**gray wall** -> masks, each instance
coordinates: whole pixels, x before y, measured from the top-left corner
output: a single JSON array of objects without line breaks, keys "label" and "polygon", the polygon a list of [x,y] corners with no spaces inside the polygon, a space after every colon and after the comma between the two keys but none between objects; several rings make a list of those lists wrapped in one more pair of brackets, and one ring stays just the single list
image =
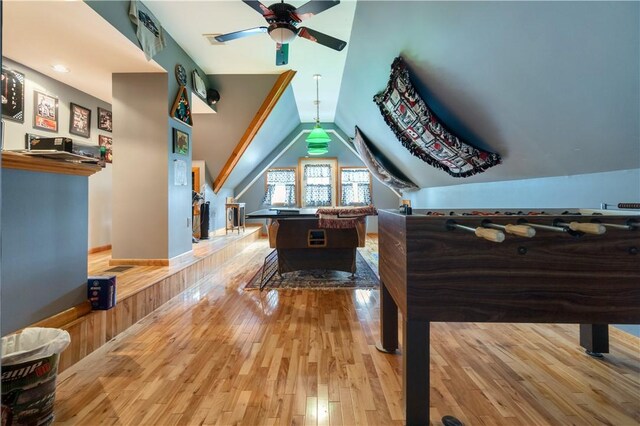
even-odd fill
[{"label": "gray wall", "polygon": [[[582,174],[638,168],[640,160],[640,2],[556,2],[550,1],[480,2],[361,1],[357,5],[335,122],[350,133],[357,124],[378,148],[421,187],[439,187],[472,183]],[[392,60],[400,54],[406,57],[415,85],[427,103],[449,128],[465,139],[502,155],[505,163],[465,179],[454,178],[411,155],[388,128],[372,98],[387,85]]]},{"label": "gray wall", "polygon": [[88,181],[87,177],[24,171],[8,169],[2,169],[2,207],[1,310],[1,334],[4,335],[81,303],[87,299],[87,248],[88,210],[87,203]]},{"label": "gray wall", "polygon": [[113,205],[112,256],[116,259],[127,258],[144,259],[166,259],[169,255],[168,241],[169,169],[169,128],[166,112],[167,86],[168,74],[113,74],[113,114],[118,120],[118,125],[114,126],[113,165]]},{"label": "gray wall", "polygon": [[[12,69],[22,72],[25,76],[25,121],[21,123],[5,119],[5,149],[24,149],[25,133],[31,133],[49,137],[56,136],[70,137],[76,143],[97,146],[99,134],[113,136],[108,132],[97,129],[97,107],[111,110],[111,105],[103,101],[9,59],[3,57],[3,64]],[[88,244],[89,248],[111,244],[111,165],[107,164],[102,171],[89,177],[89,225]],[[35,89],[59,98],[59,117],[57,133],[49,132],[33,128],[34,97],[33,93]],[[70,101],[92,110],[90,138],[69,134],[70,108]]]},{"label": "gray wall", "polygon": [[208,77],[209,83],[219,91],[221,96],[218,106],[218,114],[194,114],[193,143],[193,157],[206,162],[211,175],[215,180],[248,127],[279,75],[216,75]]},{"label": "gray wall", "polygon": [[413,208],[480,208],[498,208],[600,208],[600,203],[616,204],[622,202],[640,202],[640,169],[629,170],[580,175],[485,183],[481,183],[444,187],[426,188],[416,192],[404,194],[411,200]]},{"label": "gray wall", "polygon": [[272,111],[266,119],[252,141],[250,145],[238,162],[226,182],[224,187],[235,188],[269,155],[300,123],[297,107],[293,93],[293,89],[290,85],[282,95]]},{"label": "gray wall", "polygon": [[[307,156],[307,146],[305,140],[309,133],[305,133],[295,138],[293,145],[270,167],[298,167],[298,159]],[[329,151],[324,157],[338,158],[338,167],[353,166],[364,166],[361,160],[342,142],[330,133],[332,140],[329,146]],[[265,191],[265,174],[260,174],[258,178],[238,200],[246,203],[246,211],[250,212],[265,208],[262,203]],[[397,208],[399,204],[399,197],[389,189],[374,178],[372,178],[372,196],[374,204],[377,208]],[[367,223],[367,232],[377,232],[377,217],[369,217]],[[265,166],[262,164],[250,173],[245,181],[251,181]],[[331,124],[323,124],[323,129],[333,129],[341,134],[344,140],[348,140],[342,131]],[[312,128],[314,124],[302,124],[297,130]],[[236,192],[243,190],[244,186],[236,187]],[[270,157],[280,152],[281,145]],[[288,138],[283,141],[285,145],[292,140]],[[297,136],[298,132],[294,131],[292,136]]]}]

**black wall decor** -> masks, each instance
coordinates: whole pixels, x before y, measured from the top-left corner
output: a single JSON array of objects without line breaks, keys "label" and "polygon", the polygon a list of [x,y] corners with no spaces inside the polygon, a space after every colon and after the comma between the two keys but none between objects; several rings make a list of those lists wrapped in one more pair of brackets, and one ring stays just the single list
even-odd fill
[{"label": "black wall decor", "polygon": [[2,107],[2,116],[7,119],[20,122],[24,122],[24,89],[25,75],[17,71],[8,69],[3,66],[2,69],[1,79]]}]

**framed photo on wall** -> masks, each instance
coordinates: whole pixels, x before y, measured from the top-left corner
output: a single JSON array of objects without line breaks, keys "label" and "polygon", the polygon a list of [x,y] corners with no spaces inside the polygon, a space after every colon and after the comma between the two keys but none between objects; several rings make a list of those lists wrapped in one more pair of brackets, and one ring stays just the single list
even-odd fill
[{"label": "framed photo on wall", "polygon": [[69,133],[87,138],[91,137],[90,136],[91,118],[91,110],[83,107],[74,103],[70,103],[70,122]]},{"label": "framed photo on wall", "polygon": [[112,125],[112,112],[108,110],[98,107],[98,129],[110,132],[113,130]]},{"label": "framed photo on wall", "polygon": [[24,89],[25,75],[17,71],[9,69],[3,66],[1,76],[1,102],[2,117],[11,120],[23,123],[24,121]]},{"label": "framed photo on wall", "polygon": [[173,132],[173,152],[178,154],[185,155],[189,155],[189,134],[178,129],[174,127]]},{"label": "framed photo on wall", "polygon": [[[108,136],[103,135],[99,135],[99,143],[101,156],[105,161],[107,163],[112,163],[112,138]],[[104,156],[103,154],[104,151]]]},{"label": "framed photo on wall", "polygon": [[58,99],[55,97],[38,91],[34,91],[34,128],[55,132],[58,132]]}]

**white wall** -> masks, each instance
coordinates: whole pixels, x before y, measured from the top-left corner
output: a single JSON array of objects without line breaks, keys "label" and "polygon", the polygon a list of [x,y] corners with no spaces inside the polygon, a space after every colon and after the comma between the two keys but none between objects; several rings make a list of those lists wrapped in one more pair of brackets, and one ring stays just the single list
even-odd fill
[{"label": "white wall", "polygon": [[[72,138],[74,142],[87,145],[98,146],[98,138],[100,134],[112,136],[110,132],[98,130],[97,125],[97,107],[111,110],[110,104],[42,74],[24,65],[3,57],[2,61],[4,66],[18,71],[25,74],[25,118],[23,123],[5,119],[5,149],[25,149],[25,134],[29,133],[49,137],[59,136]],[[105,169],[100,172],[89,177],[89,220],[88,249],[111,244],[111,208],[112,204],[111,181],[111,165],[107,164]],[[58,121],[58,133],[33,128],[34,89],[59,98]],[[92,110],[90,138],[69,134],[70,108],[71,102]]]},{"label": "white wall", "polygon": [[627,170],[579,175],[484,183],[467,184],[452,186],[427,188],[411,193],[405,193],[405,198],[411,199],[413,208],[431,208],[435,209],[448,208],[472,208],[485,209],[518,208],[600,208],[601,203],[616,204],[622,202],[640,202],[640,169]]},{"label": "white wall", "polygon": [[112,258],[117,259],[167,259],[169,255],[168,228],[168,194],[169,170],[167,103],[167,74],[113,74],[113,115],[118,119],[118,124],[114,126],[113,165],[113,203]]},{"label": "white wall", "polygon": [[89,226],[88,231],[89,249],[111,245],[112,215],[112,164],[107,164],[105,168],[100,172],[89,177],[89,192],[88,196],[89,208]]}]

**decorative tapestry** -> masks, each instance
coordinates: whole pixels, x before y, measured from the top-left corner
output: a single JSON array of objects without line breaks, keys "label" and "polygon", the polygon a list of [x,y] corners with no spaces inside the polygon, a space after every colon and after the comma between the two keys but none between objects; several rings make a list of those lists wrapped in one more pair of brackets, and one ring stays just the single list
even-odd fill
[{"label": "decorative tapestry", "polygon": [[500,163],[501,159],[498,154],[481,150],[461,140],[449,131],[445,127],[430,109],[416,91],[411,81],[406,65],[400,56],[393,61],[390,79],[384,91],[374,97],[374,101],[379,107],[386,122],[402,144],[415,156],[433,166],[444,170],[454,177],[467,177],[482,172],[488,168]]}]

